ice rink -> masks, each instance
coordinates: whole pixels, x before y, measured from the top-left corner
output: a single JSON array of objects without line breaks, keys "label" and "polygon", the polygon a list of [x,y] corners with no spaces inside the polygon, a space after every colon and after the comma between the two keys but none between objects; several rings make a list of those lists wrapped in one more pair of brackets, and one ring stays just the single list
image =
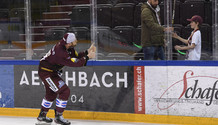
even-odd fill
[{"label": "ice rink", "polygon": [[[102,121],[86,120],[69,120],[71,123],[71,125],[162,125],[164,124],[159,124],[143,123],[137,123],[121,122],[116,122],[106,121]],[[28,117],[12,117],[0,116],[0,125],[35,125],[36,121],[37,122],[36,118]],[[53,121],[52,125],[56,125]],[[164,125],[166,125],[165,123]]]}]

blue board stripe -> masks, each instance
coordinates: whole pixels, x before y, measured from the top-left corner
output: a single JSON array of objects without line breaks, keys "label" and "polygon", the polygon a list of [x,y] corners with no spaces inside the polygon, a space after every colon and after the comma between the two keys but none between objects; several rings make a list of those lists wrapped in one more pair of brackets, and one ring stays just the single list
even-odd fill
[{"label": "blue board stripe", "polygon": [[[138,61],[133,60],[131,61],[89,61],[87,62],[87,66],[218,66],[218,61],[143,61],[145,60],[141,61],[137,60]],[[37,65],[39,64],[39,60],[1,60],[0,63],[0,65]]]}]

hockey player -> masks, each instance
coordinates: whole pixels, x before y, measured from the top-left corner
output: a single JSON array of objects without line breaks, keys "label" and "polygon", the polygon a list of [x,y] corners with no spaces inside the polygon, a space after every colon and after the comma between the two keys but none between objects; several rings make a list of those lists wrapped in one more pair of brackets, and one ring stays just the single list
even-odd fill
[{"label": "hockey player", "polygon": [[62,115],[67,105],[68,98],[70,94],[70,90],[63,80],[59,75],[61,70],[64,66],[74,67],[78,67],[85,66],[88,60],[92,58],[95,58],[96,47],[92,44],[89,49],[84,52],[77,53],[74,48],[77,44],[77,40],[74,33],[68,33],[64,35],[63,39],[52,48],[40,61],[38,72],[39,76],[43,82],[45,87],[46,92],[45,96],[42,101],[41,106],[41,110],[38,117],[37,118],[38,121],[42,122],[51,123],[53,120],[50,118],[46,117],[46,115],[52,105],[53,101],[55,101],[56,99],[55,117],[54,121],[58,124],[66,125],[70,125],[71,124],[68,120],[64,119]]}]

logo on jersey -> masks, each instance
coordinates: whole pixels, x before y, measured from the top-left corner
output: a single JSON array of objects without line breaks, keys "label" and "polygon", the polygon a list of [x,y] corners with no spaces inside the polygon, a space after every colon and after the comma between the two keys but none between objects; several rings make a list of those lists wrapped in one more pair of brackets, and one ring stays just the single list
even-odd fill
[{"label": "logo on jersey", "polygon": [[75,63],[79,60],[76,58],[71,58],[71,61]]},{"label": "logo on jersey", "polygon": [[57,87],[61,88],[65,83],[64,81],[60,80],[59,82],[58,80],[59,86]]},{"label": "logo on jersey", "polygon": [[55,84],[50,77],[49,77],[45,79],[47,83],[48,83],[50,87],[49,87],[52,91],[57,92],[58,90],[58,89]]}]

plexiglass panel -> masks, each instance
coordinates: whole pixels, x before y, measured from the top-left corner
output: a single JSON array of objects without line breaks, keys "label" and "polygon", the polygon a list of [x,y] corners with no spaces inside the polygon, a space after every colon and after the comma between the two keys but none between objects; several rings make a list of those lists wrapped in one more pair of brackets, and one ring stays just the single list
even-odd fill
[{"label": "plexiglass panel", "polygon": [[[78,46],[76,48],[77,51],[82,51],[88,48],[91,43],[95,42],[97,47],[97,56],[96,60],[142,60],[144,57],[142,46],[141,37],[145,34],[142,34],[142,20],[146,17],[142,17],[141,13],[144,5],[148,0],[47,0],[9,0],[7,1],[1,1],[0,18],[0,23],[1,27],[0,34],[0,59],[19,59],[38,60],[55,44],[62,39],[63,35],[68,32],[74,32],[79,40]],[[188,20],[195,15],[200,15],[203,19],[203,23],[201,26],[201,60],[218,60],[217,47],[217,0],[169,0],[159,0],[158,5],[160,8],[159,14],[161,26],[165,27],[174,27],[174,31],[180,36],[187,40],[193,31]],[[164,39],[165,43],[163,48],[164,52],[165,60],[185,60],[187,51],[177,51],[175,48],[176,45],[183,46],[188,46],[179,40],[172,37],[172,32],[164,32]],[[161,60],[157,56],[157,52],[154,53],[155,60]],[[154,32],[152,28],[149,32]]]}]

